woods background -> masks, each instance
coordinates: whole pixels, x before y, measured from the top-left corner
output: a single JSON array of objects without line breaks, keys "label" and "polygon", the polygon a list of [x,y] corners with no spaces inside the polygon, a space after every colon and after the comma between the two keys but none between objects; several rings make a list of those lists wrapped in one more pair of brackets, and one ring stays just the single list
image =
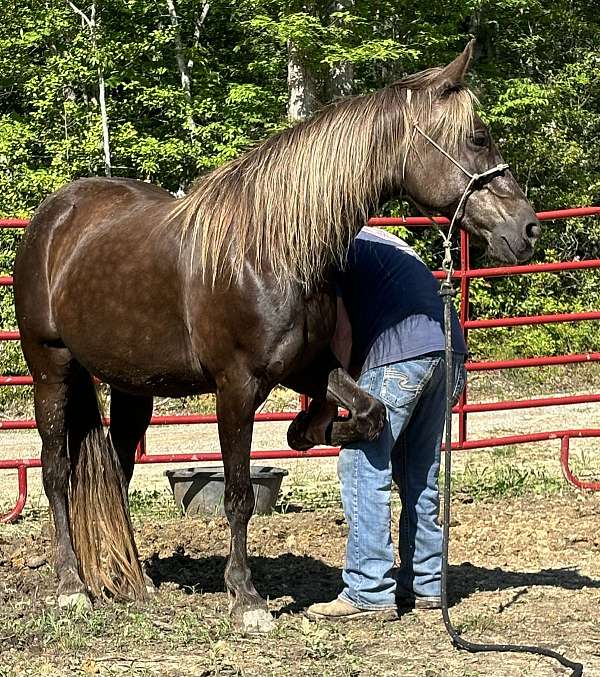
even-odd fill
[{"label": "woods background", "polygon": [[[473,35],[478,42],[470,83],[481,102],[482,117],[489,124],[503,154],[537,210],[593,204],[600,193],[600,3],[596,0],[530,0],[397,2],[349,0],[322,3],[273,0],[119,0],[0,0],[0,216],[29,216],[45,196],[76,177],[99,174],[135,177],[160,184],[173,192],[184,191],[196,176],[234,157],[269,134],[309,114],[335,97],[367,92],[420,69],[449,62]],[[598,309],[600,305],[599,273],[593,271],[473,282],[473,314],[480,317]],[[567,325],[472,332],[471,348],[477,357],[508,357],[599,350],[600,342],[592,322]],[[600,219],[580,219],[546,224],[535,261],[600,258]],[[421,231],[405,235],[433,266],[441,248],[434,234]],[[10,274],[19,232],[0,231],[0,274]],[[24,373],[18,345],[0,345],[0,372]],[[0,327],[14,327],[11,289],[0,288]],[[397,203],[387,206],[387,214],[411,213],[408,205]]]}]

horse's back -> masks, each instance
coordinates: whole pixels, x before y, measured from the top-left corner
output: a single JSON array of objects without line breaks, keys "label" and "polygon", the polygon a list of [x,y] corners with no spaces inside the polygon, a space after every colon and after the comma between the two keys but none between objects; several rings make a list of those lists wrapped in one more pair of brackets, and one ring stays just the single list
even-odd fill
[{"label": "horse's back", "polygon": [[90,238],[103,222],[110,219],[115,229],[122,223],[126,224],[133,205],[140,201],[149,206],[159,205],[164,208],[173,198],[168,192],[154,185],[131,179],[93,177],[79,179],[64,186],[44,200],[33,215],[17,255],[14,274],[15,298],[18,316],[25,313],[29,317],[44,315],[43,310],[51,301],[52,278],[64,272],[64,268],[74,261],[72,254],[85,238]]},{"label": "horse's back", "polygon": [[172,195],[160,187],[134,179],[91,177],[76,180],[64,186],[44,200],[33,215],[17,258],[15,277],[18,286],[21,275],[26,275],[26,266],[20,264],[22,260],[47,259],[50,253],[50,240],[57,246],[63,238],[73,240],[97,226],[99,222],[109,217],[116,223],[127,220],[133,206],[139,209],[139,202],[149,207],[159,206],[165,210],[174,199]]},{"label": "horse's back", "polygon": [[167,218],[174,199],[168,192],[150,184],[134,180],[93,178],[78,180],[66,186],[45,200],[33,217],[15,265],[15,296],[18,320],[24,339],[24,352],[33,343],[61,341],[83,366],[116,385],[134,390],[153,390],[161,387],[156,381],[180,381],[184,389],[202,387],[203,376],[190,355],[188,329],[185,323],[185,291],[179,256],[180,234]]}]

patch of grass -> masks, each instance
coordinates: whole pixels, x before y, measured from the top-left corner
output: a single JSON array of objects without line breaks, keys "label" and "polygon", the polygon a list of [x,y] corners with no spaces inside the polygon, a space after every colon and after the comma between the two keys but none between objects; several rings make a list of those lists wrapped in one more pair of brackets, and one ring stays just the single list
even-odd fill
[{"label": "patch of grass", "polygon": [[215,401],[215,397],[212,393],[211,394],[196,395],[180,398],[156,398],[154,402],[154,415],[166,415],[184,413],[207,414],[214,414],[216,410]]},{"label": "patch of grass", "polygon": [[558,393],[569,393],[596,392],[600,383],[600,363],[592,362],[588,363],[547,366],[496,371],[471,372],[468,379],[469,401],[476,401],[522,399],[531,397],[548,396]]},{"label": "patch of grass", "polygon": [[508,445],[506,446],[500,446],[492,448],[491,453],[494,458],[499,459],[509,459],[516,458],[518,454],[519,450],[518,445]]},{"label": "patch of grass", "polygon": [[312,623],[306,617],[301,620],[300,627],[300,636],[305,646],[305,655],[310,658],[317,659],[330,659],[337,653],[331,639],[331,635],[335,634],[335,630],[324,624],[316,623]]},{"label": "patch of grass", "polygon": [[276,509],[281,512],[300,511],[309,511],[330,508],[337,508],[341,506],[341,502],[339,484],[337,480],[325,479],[320,481],[312,481],[298,482],[291,485],[286,492],[281,495],[278,501]]},{"label": "patch of grass", "polygon": [[459,633],[475,632],[480,633],[486,633],[494,629],[497,624],[497,619],[493,616],[475,613],[473,614],[465,615],[456,623],[456,628]]},{"label": "patch of grass", "polygon": [[[215,394],[191,395],[183,398],[156,398],[154,405],[154,413],[164,415],[182,413],[215,414],[216,410]],[[292,391],[281,386],[277,386],[271,393],[259,410],[263,412],[284,411],[296,411],[299,407],[299,395]]]},{"label": "patch of grass", "polygon": [[582,479],[593,480],[598,480],[600,477],[600,460],[597,453],[592,453],[588,450],[584,449],[578,450],[571,450],[570,459],[570,466],[572,471]]},{"label": "patch of grass", "polygon": [[203,608],[184,608],[168,619],[170,633],[165,637],[173,646],[191,643],[200,643],[214,646],[220,642],[231,638],[235,635],[230,618],[226,613],[219,615],[215,618],[208,618],[203,612]]},{"label": "patch of grass", "polygon": [[160,517],[172,519],[180,517],[182,513],[175,503],[172,495],[169,491],[153,490],[132,490],[129,494],[129,504],[132,517]]},{"label": "patch of grass", "polygon": [[4,627],[0,624],[0,633],[5,634],[10,630],[10,635],[18,638],[20,644],[28,646],[41,646],[49,649],[75,652],[83,650],[95,645],[101,640],[110,640],[111,646],[116,649],[133,645],[143,646],[159,637],[161,631],[151,619],[154,610],[149,609],[148,613],[130,605],[108,604],[90,611],[52,608],[43,609],[34,615],[27,616],[19,620],[13,617],[10,621],[10,626]]},{"label": "patch of grass", "polygon": [[458,496],[462,495],[477,500],[484,500],[524,496],[529,494],[547,496],[559,493],[566,488],[564,482],[560,477],[552,475],[542,468],[526,467],[517,467],[505,464],[495,464],[478,467],[468,463],[464,470],[453,477],[453,493]]},{"label": "patch of grass", "polygon": [[105,634],[108,630],[105,614],[97,612],[86,612],[70,610],[47,609],[23,622],[19,628],[19,636],[27,643],[40,644],[45,647],[52,647],[68,651],[75,651],[83,649],[96,638]]}]

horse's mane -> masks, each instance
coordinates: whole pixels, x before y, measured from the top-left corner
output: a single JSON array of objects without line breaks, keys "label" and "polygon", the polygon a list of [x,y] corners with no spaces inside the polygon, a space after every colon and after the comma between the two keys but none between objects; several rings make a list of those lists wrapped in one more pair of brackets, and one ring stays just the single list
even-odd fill
[{"label": "horse's mane", "polygon": [[213,284],[223,276],[235,277],[241,273],[246,261],[263,270],[270,269],[281,284],[294,279],[308,289],[321,278],[327,265],[343,263],[349,245],[356,232],[364,225],[383,191],[391,188],[392,179],[397,183],[402,161],[413,143],[415,121],[450,152],[454,152],[473,126],[473,94],[464,87],[453,88],[440,97],[436,78],[442,69],[436,68],[418,73],[371,94],[341,99],[325,107],[313,117],[274,135],[241,157],[225,164],[197,180],[187,195],[174,204],[171,217],[182,217],[184,239],[189,237],[193,267],[200,266],[205,283]]}]

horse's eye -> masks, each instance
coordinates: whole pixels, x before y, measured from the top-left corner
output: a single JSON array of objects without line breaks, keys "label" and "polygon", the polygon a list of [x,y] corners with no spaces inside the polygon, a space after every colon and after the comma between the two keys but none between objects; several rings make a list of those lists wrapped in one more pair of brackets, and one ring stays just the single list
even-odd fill
[{"label": "horse's eye", "polygon": [[488,145],[489,139],[488,134],[486,130],[476,130],[471,138],[473,144],[480,147],[484,147]]}]

